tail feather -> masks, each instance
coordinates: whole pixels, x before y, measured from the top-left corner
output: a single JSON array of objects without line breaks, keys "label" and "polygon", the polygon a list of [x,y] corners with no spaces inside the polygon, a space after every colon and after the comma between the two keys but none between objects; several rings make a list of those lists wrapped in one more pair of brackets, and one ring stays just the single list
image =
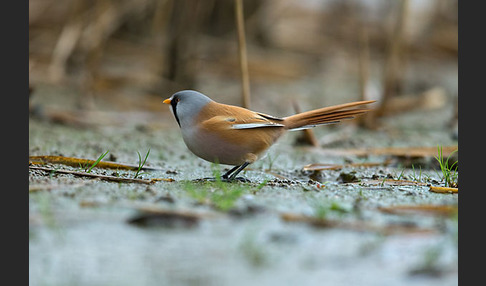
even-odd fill
[{"label": "tail feather", "polygon": [[356,108],[352,108],[359,106],[375,102],[376,101],[358,101],[349,103],[332,106],[304,112],[283,118],[285,127],[289,130],[297,130],[310,128],[318,125],[336,123],[342,120],[347,119],[351,119],[366,112],[370,111],[370,109]]}]

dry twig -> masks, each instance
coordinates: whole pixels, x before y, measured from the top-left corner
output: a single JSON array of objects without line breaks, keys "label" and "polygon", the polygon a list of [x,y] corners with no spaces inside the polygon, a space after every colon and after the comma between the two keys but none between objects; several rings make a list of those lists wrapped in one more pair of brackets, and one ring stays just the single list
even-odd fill
[{"label": "dry twig", "polygon": [[86,177],[96,178],[102,180],[117,182],[132,183],[152,184],[158,181],[163,181],[170,182],[174,181],[173,179],[159,178],[147,180],[148,179],[138,179],[118,177],[105,175],[95,174],[91,173],[81,172],[66,170],[62,170],[44,167],[30,166],[29,165],[29,169],[35,170],[39,170],[51,173],[51,172],[55,173],[70,174],[75,176]]},{"label": "dry twig", "polygon": [[289,213],[283,213],[279,216],[286,222],[296,222],[307,223],[315,227],[326,227],[339,228],[357,231],[365,231],[378,232],[387,235],[395,234],[400,233],[430,233],[435,231],[435,230],[427,228],[418,227],[413,225],[396,225],[394,224],[382,226],[372,224],[364,222],[349,222],[334,220],[325,219],[309,216],[299,214]]},{"label": "dry twig", "polygon": [[[324,153],[322,154],[345,155],[365,156],[374,155],[391,156],[404,157],[433,157],[437,155],[437,147],[420,147],[384,147],[372,148],[350,149],[340,149],[332,148],[326,149],[322,148],[318,149],[314,149],[313,152]],[[452,146],[443,146],[443,155],[446,156],[459,149],[457,145]]]},{"label": "dry twig", "polygon": [[[93,160],[71,157],[58,156],[44,155],[42,156],[29,156],[29,164],[49,164],[47,163],[56,164],[61,164],[69,166],[76,167],[87,165],[92,165],[97,161]],[[103,168],[121,170],[132,170],[137,171],[139,167],[138,165],[122,164],[113,162],[105,161],[99,161],[95,167],[98,168]],[[157,170],[161,170],[160,168],[148,167],[143,166],[140,170],[149,171]]]},{"label": "dry twig", "polygon": [[399,206],[381,207],[377,209],[383,212],[393,214],[419,214],[442,215],[452,215],[458,211],[458,207],[450,205],[435,205],[426,204],[422,205],[401,205]]},{"label": "dry twig", "polygon": [[430,185],[429,191],[437,193],[458,193],[458,188],[447,187],[431,186]]},{"label": "dry twig", "polygon": [[339,164],[329,164],[315,163],[306,165],[301,169],[304,171],[311,171],[332,170],[338,170],[347,167],[369,167],[382,166],[386,165],[391,161],[387,160],[384,162],[369,162],[361,163]]}]

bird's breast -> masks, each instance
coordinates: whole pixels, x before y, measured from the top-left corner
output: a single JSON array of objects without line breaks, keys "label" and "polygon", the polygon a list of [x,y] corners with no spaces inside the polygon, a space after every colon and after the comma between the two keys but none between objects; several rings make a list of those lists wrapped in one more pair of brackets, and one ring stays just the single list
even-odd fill
[{"label": "bird's breast", "polygon": [[232,165],[240,165],[248,161],[252,162],[258,160],[265,152],[280,136],[285,131],[280,128],[262,128],[239,130],[233,129],[219,130],[215,130],[200,128],[182,128],[182,135],[185,143],[192,153],[203,159],[211,162]]}]

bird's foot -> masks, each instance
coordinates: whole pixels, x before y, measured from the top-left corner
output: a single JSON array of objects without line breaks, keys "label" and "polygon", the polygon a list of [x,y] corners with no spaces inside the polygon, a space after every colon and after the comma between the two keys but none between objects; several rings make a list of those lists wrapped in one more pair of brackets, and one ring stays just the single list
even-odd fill
[{"label": "bird's foot", "polygon": [[243,177],[235,177],[234,179],[226,178],[227,179],[222,179],[222,181],[229,182],[234,182],[235,180],[243,183],[251,183],[251,181],[250,180]]},{"label": "bird's foot", "polygon": [[[230,178],[225,177],[221,177],[219,181],[224,182],[231,183],[237,181],[245,183],[251,183],[251,181],[243,177],[237,177],[232,179]],[[206,177],[204,178],[192,180],[195,182],[215,182],[219,180],[214,177]]]}]

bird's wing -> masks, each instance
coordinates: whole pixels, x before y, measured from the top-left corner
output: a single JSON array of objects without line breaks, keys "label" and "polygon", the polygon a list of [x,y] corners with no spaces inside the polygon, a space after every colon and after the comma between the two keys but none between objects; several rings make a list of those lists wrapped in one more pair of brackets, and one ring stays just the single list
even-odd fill
[{"label": "bird's wing", "polygon": [[[206,128],[215,130],[216,129],[226,130],[231,129],[237,129],[235,130],[244,129],[264,128],[275,127],[284,127],[283,123],[283,119],[269,115],[252,111],[244,108],[222,104],[218,104],[217,113],[205,112],[206,116],[202,121],[202,125]],[[215,108],[211,109],[215,111]]]},{"label": "bird's wing", "polygon": [[230,127],[233,129],[249,129],[267,127],[283,127],[285,126],[277,121],[283,121],[282,119],[261,113],[250,111],[245,113],[238,113],[238,117],[232,117],[235,119],[234,124]]},{"label": "bird's wing", "polygon": [[213,129],[248,129],[270,127],[284,127],[283,124],[273,122],[265,118],[259,116],[255,114],[257,116],[247,117],[242,117],[240,114],[238,117],[229,115],[215,116],[209,119],[202,122],[202,125],[208,128]]},{"label": "bird's wing", "polygon": [[259,112],[256,112],[256,114],[257,114],[261,117],[265,118],[272,121],[284,121],[284,119],[279,117],[277,117],[263,113]]}]

